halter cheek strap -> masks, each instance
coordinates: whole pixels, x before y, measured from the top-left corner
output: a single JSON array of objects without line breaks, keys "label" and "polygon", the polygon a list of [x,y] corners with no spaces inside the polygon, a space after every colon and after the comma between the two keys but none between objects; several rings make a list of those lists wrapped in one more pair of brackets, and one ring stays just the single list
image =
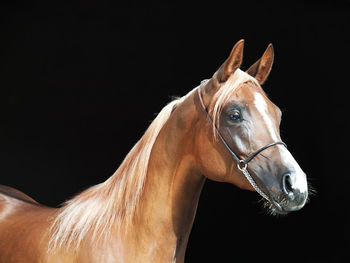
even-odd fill
[{"label": "halter cheek strap", "polygon": [[[214,123],[211,117],[208,112],[207,108],[204,103],[201,94],[201,88],[203,84],[207,80],[203,80],[197,90],[199,99],[202,107],[209,121],[214,128],[215,132],[225,147],[234,159],[236,160],[238,169],[243,173],[246,178],[256,191],[266,200],[271,202],[270,198],[259,188],[255,181],[249,173],[247,169],[247,166],[250,161],[259,154],[263,151],[270,147],[280,144],[285,146],[286,148],[287,146],[284,142],[280,141],[273,142],[264,146],[260,148],[256,151],[251,154],[246,158],[245,159],[241,159],[238,155],[234,153],[221,134],[214,124]],[[278,205],[275,203],[274,201],[275,205]]]}]

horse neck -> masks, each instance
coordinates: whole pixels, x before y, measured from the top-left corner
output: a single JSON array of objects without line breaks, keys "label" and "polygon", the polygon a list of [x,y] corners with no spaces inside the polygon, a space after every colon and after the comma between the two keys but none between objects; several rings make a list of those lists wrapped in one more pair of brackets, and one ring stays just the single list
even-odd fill
[{"label": "horse neck", "polygon": [[187,242],[195,215],[200,194],[205,178],[200,174],[195,165],[194,156],[191,154],[193,141],[189,135],[192,134],[192,119],[194,118],[195,108],[191,99],[187,99],[172,113],[169,119],[160,132],[152,150],[148,168],[148,172],[143,195],[140,202],[140,211],[133,229],[141,243],[141,247],[153,247],[146,252],[163,257],[164,262],[168,262],[166,257],[183,258]]}]

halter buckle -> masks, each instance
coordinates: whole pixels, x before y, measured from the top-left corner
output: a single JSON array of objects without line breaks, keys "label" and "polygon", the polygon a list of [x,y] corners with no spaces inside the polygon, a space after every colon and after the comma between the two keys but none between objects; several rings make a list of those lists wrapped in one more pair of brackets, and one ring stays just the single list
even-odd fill
[{"label": "halter buckle", "polygon": [[241,171],[242,171],[246,170],[247,166],[247,163],[243,160],[239,160],[239,162],[237,164],[238,169]]}]

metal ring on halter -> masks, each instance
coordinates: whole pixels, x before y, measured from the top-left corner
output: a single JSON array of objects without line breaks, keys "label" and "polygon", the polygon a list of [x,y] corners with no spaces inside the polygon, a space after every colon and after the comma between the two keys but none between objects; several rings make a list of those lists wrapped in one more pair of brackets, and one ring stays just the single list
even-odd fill
[{"label": "metal ring on halter", "polygon": [[238,169],[241,171],[242,171],[247,169],[247,163],[243,160],[239,160],[239,162],[237,164]]}]

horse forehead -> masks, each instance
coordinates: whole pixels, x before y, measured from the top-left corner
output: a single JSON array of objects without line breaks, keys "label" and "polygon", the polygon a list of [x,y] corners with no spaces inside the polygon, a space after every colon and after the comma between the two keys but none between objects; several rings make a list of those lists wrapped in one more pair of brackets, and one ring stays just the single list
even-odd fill
[{"label": "horse forehead", "polygon": [[248,82],[243,84],[239,91],[240,92],[239,96],[245,99],[247,103],[249,103],[256,107],[259,111],[268,112],[273,109],[274,105],[265,94],[261,87],[255,84],[255,83]]},{"label": "horse forehead", "polygon": [[269,119],[274,118],[275,114],[274,115],[276,105],[271,101],[269,99],[265,94],[261,87],[256,85],[253,83],[248,83],[244,85],[238,90],[237,97],[250,108],[254,108],[260,117],[261,117],[266,121]]},{"label": "horse forehead", "polygon": [[255,107],[256,107],[259,112],[263,114],[268,112],[269,111],[269,107],[268,102],[266,96],[264,96],[260,93],[259,92],[255,92],[253,95],[253,103]]},{"label": "horse forehead", "polygon": [[[255,84],[250,82],[245,82],[247,83],[244,83],[239,87],[234,95],[234,97],[235,97],[239,99],[243,102],[245,102],[248,104],[255,104],[256,94],[260,94],[262,98],[265,97],[261,88]],[[268,102],[265,102],[267,107]]]}]

